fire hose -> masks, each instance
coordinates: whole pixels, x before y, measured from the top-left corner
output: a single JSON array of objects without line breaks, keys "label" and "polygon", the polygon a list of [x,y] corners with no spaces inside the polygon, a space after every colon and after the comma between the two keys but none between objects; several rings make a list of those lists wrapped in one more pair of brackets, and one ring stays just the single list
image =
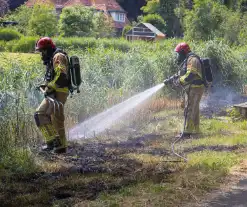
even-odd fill
[{"label": "fire hose", "polygon": [[[172,143],[171,147],[173,154],[174,154],[178,157],[183,159],[186,162],[189,160],[185,157],[181,155],[175,151],[175,144],[177,143],[183,138],[186,125],[187,116],[188,112],[188,105],[189,100],[188,99],[187,106],[185,106],[184,117],[183,131],[182,132],[178,138]],[[164,80],[164,84],[166,85],[168,84],[172,84],[176,86],[178,86],[177,81],[177,80],[179,76],[177,75],[178,74],[174,75]],[[182,86],[181,86],[183,90],[184,92],[185,90],[186,89]],[[189,90],[190,92],[190,88],[189,86]]]}]

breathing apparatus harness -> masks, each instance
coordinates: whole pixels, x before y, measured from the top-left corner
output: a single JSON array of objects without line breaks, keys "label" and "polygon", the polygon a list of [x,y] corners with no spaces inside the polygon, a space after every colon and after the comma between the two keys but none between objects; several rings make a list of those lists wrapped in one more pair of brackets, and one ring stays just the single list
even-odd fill
[{"label": "breathing apparatus harness", "polygon": [[57,84],[61,87],[68,87],[69,90],[72,98],[72,96],[73,94],[76,89],[77,93],[80,93],[79,87],[80,87],[82,81],[81,77],[80,68],[80,62],[78,57],[77,56],[73,56],[69,57],[67,53],[62,50],[58,48],[54,51],[54,52],[49,60],[43,63],[47,66],[46,67],[45,81],[49,82],[53,80],[55,76],[55,72],[53,66],[53,58],[57,53],[61,53],[65,55],[67,59],[68,63],[68,67],[67,76],[62,78],[61,81],[57,81],[56,85]]}]

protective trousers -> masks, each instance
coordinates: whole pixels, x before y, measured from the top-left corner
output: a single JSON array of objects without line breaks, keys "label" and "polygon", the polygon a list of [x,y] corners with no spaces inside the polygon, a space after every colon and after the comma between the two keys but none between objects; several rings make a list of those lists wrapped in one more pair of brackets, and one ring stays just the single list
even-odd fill
[{"label": "protective trousers", "polygon": [[59,92],[55,92],[54,96],[54,100],[58,101],[56,102],[52,102],[49,98],[45,98],[37,109],[34,116],[35,116],[35,120],[37,125],[42,133],[46,143],[50,143],[54,141],[54,140],[58,138],[59,140],[59,147],[67,147],[67,142],[65,133],[64,120],[65,120],[64,113],[64,105],[67,99],[68,95],[67,93]]},{"label": "protective trousers", "polygon": [[184,111],[185,121],[185,125],[184,132],[187,133],[198,133],[201,131],[199,130],[200,118],[199,105],[204,91],[204,87],[189,87],[185,92],[185,107]]}]

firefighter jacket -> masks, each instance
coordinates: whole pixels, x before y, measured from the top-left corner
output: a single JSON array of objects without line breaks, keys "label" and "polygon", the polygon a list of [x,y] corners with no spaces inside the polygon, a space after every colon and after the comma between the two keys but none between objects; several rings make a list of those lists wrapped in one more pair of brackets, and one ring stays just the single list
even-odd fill
[{"label": "firefighter jacket", "polygon": [[48,64],[47,65],[45,80],[47,84],[45,85],[49,86],[47,87],[57,92],[60,92],[69,93],[69,88],[68,90],[69,83],[68,78],[69,64],[67,56],[64,53],[60,52],[55,52],[55,54],[52,59],[50,63]]},{"label": "firefighter jacket", "polygon": [[203,87],[204,85],[202,77],[202,64],[198,56],[190,55],[189,56],[185,62],[183,67],[185,67],[185,74],[181,75],[179,79],[180,83],[184,86],[189,85],[193,88]]}]

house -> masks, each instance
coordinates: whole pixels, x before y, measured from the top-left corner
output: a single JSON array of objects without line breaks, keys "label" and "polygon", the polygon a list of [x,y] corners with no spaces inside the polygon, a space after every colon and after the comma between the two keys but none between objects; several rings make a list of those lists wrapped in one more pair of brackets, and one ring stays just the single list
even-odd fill
[{"label": "house", "polygon": [[126,33],[126,39],[131,41],[134,40],[142,40],[151,41],[164,39],[167,36],[164,34],[156,28],[156,27],[149,23],[140,23],[138,24]]},{"label": "house", "polygon": [[63,8],[70,6],[82,5],[84,6],[93,7],[96,11],[100,11],[102,12],[113,19],[113,27],[115,28],[117,35],[120,35],[125,25],[129,23],[126,13],[122,8],[117,2],[116,0],[27,0],[26,5],[32,7],[36,2],[40,2],[49,4],[49,3],[53,4],[56,9],[57,14],[60,14]]}]

